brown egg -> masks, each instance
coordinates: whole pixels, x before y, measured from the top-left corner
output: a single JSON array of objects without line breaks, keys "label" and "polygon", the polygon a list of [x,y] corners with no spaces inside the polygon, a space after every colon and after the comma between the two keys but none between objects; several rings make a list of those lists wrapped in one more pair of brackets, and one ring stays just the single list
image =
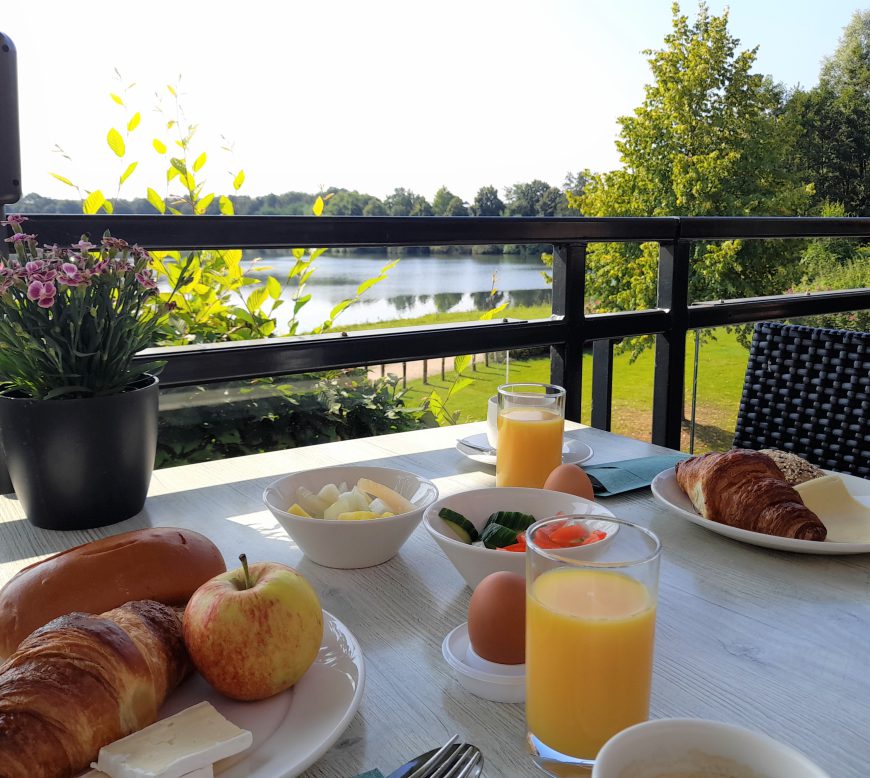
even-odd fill
[{"label": "brown egg", "polygon": [[468,612],[468,632],[472,649],[480,657],[489,661],[502,664],[522,664],[525,660],[525,577],[512,572],[500,571],[486,576],[475,589],[470,600]]},{"label": "brown egg", "polygon": [[563,464],[556,467],[548,476],[544,484],[543,489],[563,492],[588,499],[594,501],[594,492],[591,481],[584,471],[579,466],[572,464]]}]

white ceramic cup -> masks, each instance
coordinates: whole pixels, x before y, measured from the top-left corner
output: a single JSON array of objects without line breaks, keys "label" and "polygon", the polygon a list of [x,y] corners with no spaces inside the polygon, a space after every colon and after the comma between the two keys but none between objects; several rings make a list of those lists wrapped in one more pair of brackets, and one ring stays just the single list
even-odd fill
[{"label": "white ceramic cup", "polygon": [[498,413],[498,395],[488,398],[487,409],[487,429],[486,433],[489,444],[493,449],[497,449],[498,433],[497,421]]},{"label": "white ceramic cup", "polygon": [[829,774],[814,764],[800,752],[764,734],[726,723],[697,719],[660,719],[644,722],[628,728],[612,737],[599,751],[592,773],[592,778],[658,778],[675,774],[708,774],[732,778],[831,778]]}]

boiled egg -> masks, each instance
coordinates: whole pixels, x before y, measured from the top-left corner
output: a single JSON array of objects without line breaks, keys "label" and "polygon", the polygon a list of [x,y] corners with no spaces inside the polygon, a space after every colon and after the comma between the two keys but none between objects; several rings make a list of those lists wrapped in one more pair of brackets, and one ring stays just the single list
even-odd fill
[{"label": "boiled egg", "polygon": [[468,634],[472,650],[481,658],[498,664],[523,664],[525,660],[525,579],[522,575],[506,571],[499,571],[486,576],[477,586],[471,596],[468,611]]},{"label": "boiled egg", "polygon": [[556,467],[548,476],[544,484],[543,488],[548,490],[557,491],[581,497],[590,500],[594,500],[594,491],[590,479],[580,467],[574,464],[563,464]]}]

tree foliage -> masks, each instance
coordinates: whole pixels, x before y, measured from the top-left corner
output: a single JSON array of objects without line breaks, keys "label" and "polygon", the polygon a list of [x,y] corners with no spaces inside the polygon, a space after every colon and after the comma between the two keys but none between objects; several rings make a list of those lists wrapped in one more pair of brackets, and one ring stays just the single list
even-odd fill
[{"label": "tree foliage", "polygon": [[503,201],[499,197],[497,189],[492,186],[484,186],[479,189],[470,208],[471,215],[476,216],[501,216],[504,212],[506,207]]},{"label": "tree foliage", "polygon": [[[788,124],[781,119],[782,90],[769,79],[752,71],[757,50],[739,50],[739,41],[728,32],[728,10],[720,16],[711,15],[702,3],[693,24],[674,3],[672,28],[660,50],[646,50],[652,76],[643,102],[631,116],[621,117],[618,147],[624,168],[588,177],[581,195],[567,192],[568,201],[586,216],[747,215],[795,215],[806,211],[811,190],[788,171],[784,136]],[[782,246],[728,241],[720,243],[694,247],[691,299],[698,300],[741,297],[780,292],[797,276],[782,259]],[[658,245],[596,244],[590,248],[588,263],[591,273],[588,288],[598,310],[647,309],[655,304],[658,257]]]},{"label": "tree foliage", "polygon": [[857,11],[844,31],[837,49],[823,64],[818,85],[807,91],[797,89],[790,97],[786,113],[794,128],[794,165],[814,181],[817,204],[836,201],[843,203],[847,215],[870,216],[870,11]]}]

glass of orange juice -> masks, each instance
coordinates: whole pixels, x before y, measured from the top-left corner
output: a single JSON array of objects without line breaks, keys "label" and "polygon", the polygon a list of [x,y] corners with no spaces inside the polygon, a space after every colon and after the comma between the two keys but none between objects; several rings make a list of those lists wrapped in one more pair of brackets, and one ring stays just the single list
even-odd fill
[{"label": "glass of orange juice", "polygon": [[541,488],[552,470],[562,463],[565,396],[564,388],[550,384],[506,384],[498,387],[498,410],[497,423],[498,441],[496,453],[496,486],[506,486]]},{"label": "glass of orange juice", "polygon": [[[559,533],[569,539],[589,517],[562,516],[534,524],[527,532],[526,568],[527,586],[526,617],[526,716],[529,747],[535,755],[564,764],[560,775],[571,775],[571,765],[578,765],[577,774],[586,776],[600,748],[614,734],[648,718],[652,671],[659,565],[661,546],[653,532],[624,520],[598,517],[597,521],[606,520],[610,526],[604,539],[588,545],[553,547]],[[562,523],[558,534],[553,528]]]}]

